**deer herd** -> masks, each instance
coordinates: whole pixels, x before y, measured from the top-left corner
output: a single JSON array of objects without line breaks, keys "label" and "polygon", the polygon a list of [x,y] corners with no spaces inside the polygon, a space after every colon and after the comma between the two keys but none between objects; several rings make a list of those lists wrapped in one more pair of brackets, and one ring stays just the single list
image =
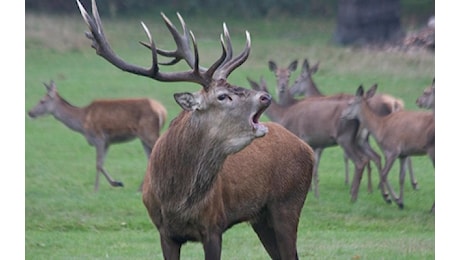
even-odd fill
[{"label": "deer herd", "polygon": [[[75,107],[59,95],[54,81],[44,84],[48,92],[28,114],[32,118],[50,114],[69,128],[84,135],[88,143],[96,148],[96,176],[94,191],[99,189],[99,174],[103,174],[112,187],[121,187],[123,183],[112,178],[103,166],[105,156],[110,145],[139,138],[148,159],[145,175],[140,187],[143,201],[151,220],[159,232],[164,259],[179,259],[181,246],[188,241],[202,242],[206,259],[220,259],[223,233],[237,223],[249,222],[271,259],[297,259],[296,239],[300,215],[310,187],[319,198],[319,164],[324,148],[338,146],[343,149],[345,161],[345,183],[349,185],[348,158],[354,163],[354,174],[350,189],[351,201],[357,201],[359,187],[364,170],[368,169],[368,190],[372,192],[371,173],[371,162],[375,165],[379,174],[379,188],[385,202],[395,202],[402,210],[405,173],[409,170],[413,188],[417,189],[410,156],[428,155],[434,167],[435,146],[434,101],[434,81],[415,102],[427,111],[407,111],[402,100],[387,94],[378,94],[376,84],[365,91],[362,85],[358,87],[355,94],[340,93],[333,95],[323,95],[311,77],[318,70],[319,62],[311,67],[305,58],[299,77],[289,86],[290,74],[297,69],[297,59],[287,67],[280,67],[272,60],[268,61],[269,68],[276,76],[276,95],[273,99],[264,77],[257,82],[247,77],[252,90],[234,85],[227,81],[229,75],[247,60],[251,47],[251,35],[246,31],[246,44],[243,51],[234,58],[230,35],[224,22],[221,38],[222,55],[208,68],[200,65],[197,43],[194,34],[188,30],[183,18],[177,13],[182,29],[181,33],[164,13],[160,13],[176,44],[177,50],[165,50],[157,47],[147,26],[141,23],[148,40],[140,43],[150,51],[152,65],[146,68],[129,63],[117,56],[106,38],[96,4],[93,0],[91,15],[78,0],[77,5],[89,30],[86,34],[97,54],[120,70],[164,82],[192,82],[201,85],[202,89],[195,93],[186,92],[174,94],[174,99],[182,110],[171,122],[168,128],[160,135],[166,121],[167,109],[159,102],[148,98],[108,100],[95,100],[85,107]],[[399,194],[391,187],[388,175],[396,158],[400,161]],[[168,72],[161,67],[177,64],[182,60],[188,65],[189,70]],[[372,135],[383,154],[384,163],[369,142]],[[166,63],[158,63],[158,55],[172,59]],[[263,112],[273,122],[259,122]]]}]

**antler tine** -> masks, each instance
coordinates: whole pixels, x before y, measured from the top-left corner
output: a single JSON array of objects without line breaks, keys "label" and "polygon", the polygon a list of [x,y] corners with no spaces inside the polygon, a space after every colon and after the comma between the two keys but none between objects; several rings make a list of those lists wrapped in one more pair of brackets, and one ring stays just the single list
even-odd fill
[{"label": "antler tine", "polygon": [[[149,42],[139,42],[144,46],[151,50],[152,60],[152,64],[150,68],[145,68],[130,64],[126,62],[117,56],[108,42],[104,33],[102,24],[95,0],[92,0],[92,16],[90,16],[79,0],[76,0],[82,16],[88,26],[90,31],[84,34],[92,41],[92,46],[96,51],[96,53],[121,70],[162,81],[169,82],[176,81],[193,82],[202,85],[206,91],[209,89],[213,80],[226,79],[229,74],[237,67],[241,65],[248,57],[250,49],[250,37],[248,32],[246,32],[246,49],[237,57],[232,60],[232,48],[229,34],[226,26],[224,22],[224,32],[225,40],[221,36],[221,41],[223,52],[221,57],[208,69],[199,66],[199,59],[198,50],[195,38],[192,32],[187,30],[187,26],[178,12],[177,15],[184,32],[181,34],[167,17],[161,12],[163,20],[171,33],[177,46],[176,51],[167,51],[156,48],[155,44],[149,30],[145,24],[141,22],[143,29],[146,34]],[[177,63],[183,58],[192,70],[181,72],[160,72],[158,64],[167,65],[172,65]],[[167,57],[174,59],[167,63],[158,63],[158,54]],[[190,45],[191,40],[193,45],[193,51]]]},{"label": "antler tine", "polygon": [[[157,66],[151,65],[153,66],[147,69],[130,64],[125,62],[115,54],[107,40],[105,36],[95,0],[92,0],[92,12],[94,19],[90,16],[79,0],[77,0],[77,3],[82,16],[89,28],[90,32],[85,32],[86,37],[93,41],[91,46],[96,50],[96,53],[120,69],[124,71],[130,72],[136,74],[153,78],[157,70]],[[157,55],[153,53],[155,48],[153,48],[152,55]]]},{"label": "antler tine", "polygon": [[231,42],[230,35],[227,28],[226,23],[223,23],[223,27],[225,39],[221,33],[221,42],[225,43],[226,50],[227,52],[227,56],[224,62],[224,64],[225,64],[231,60],[233,56],[233,48]]},{"label": "antler tine", "polygon": [[190,44],[189,32],[185,23],[181,15],[177,11],[177,15],[182,27],[183,32],[182,36],[174,25],[164,13],[161,13],[163,19],[165,23],[172,35],[176,44],[177,48],[175,51],[168,51],[160,49],[157,49],[158,54],[162,55],[166,57],[170,57],[175,58],[167,63],[161,63],[164,65],[173,65],[177,63],[183,58],[192,69],[194,65],[194,56],[191,52]]},{"label": "antler tine", "polygon": [[[152,64],[150,68],[145,68],[130,64],[124,61],[115,54],[105,36],[95,0],[92,0],[93,17],[90,16],[79,0],[76,0],[82,16],[91,31],[84,34],[92,41],[92,47],[96,49],[96,53],[118,68],[124,71],[166,82],[178,81],[191,82],[197,83],[203,86],[209,85],[210,80],[205,78],[203,74],[195,67],[198,67],[198,58],[197,51],[194,57],[189,50],[187,55],[181,54],[191,65],[189,66],[196,69],[190,71],[180,72],[159,72],[157,57],[157,49],[146,25],[141,23],[150,43],[143,43],[141,44],[151,49],[152,57]],[[194,49],[197,50],[195,41],[194,43]],[[184,22],[183,27],[186,26]],[[188,42],[186,46],[189,47]],[[185,48],[179,48],[183,50]]]},{"label": "antler tine", "polygon": [[213,76],[214,80],[221,79],[226,79],[231,73],[235,69],[247,60],[250,52],[251,42],[250,35],[248,31],[246,31],[246,44],[245,48],[241,54],[233,59],[232,58],[232,51],[233,53],[230,36],[225,22],[223,26],[224,28],[224,37],[221,36],[221,41],[225,48],[228,54],[224,61]]}]

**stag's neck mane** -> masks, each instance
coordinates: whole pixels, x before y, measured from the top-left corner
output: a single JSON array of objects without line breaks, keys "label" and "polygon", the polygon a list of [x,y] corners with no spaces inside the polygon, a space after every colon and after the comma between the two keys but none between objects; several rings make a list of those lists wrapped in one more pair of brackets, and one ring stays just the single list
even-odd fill
[{"label": "stag's neck mane", "polygon": [[161,137],[157,142],[152,153],[152,169],[156,194],[163,205],[174,211],[186,211],[193,208],[202,201],[205,201],[213,186],[228,154],[226,154],[222,143],[211,138],[207,128],[203,127],[204,122],[199,122],[193,117],[192,113],[183,111],[171,123],[170,127]]},{"label": "stag's neck mane", "polygon": [[84,123],[85,112],[83,108],[77,107],[71,104],[66,100],[58,95],[59,101],[57,104],[58,107],[52,113],[54,117],[72,130],[80,133],[84,133]]}]

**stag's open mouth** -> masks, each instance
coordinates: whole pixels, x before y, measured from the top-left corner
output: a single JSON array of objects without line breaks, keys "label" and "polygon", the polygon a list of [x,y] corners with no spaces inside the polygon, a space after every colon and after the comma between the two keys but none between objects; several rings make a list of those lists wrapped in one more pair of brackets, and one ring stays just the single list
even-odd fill
[{"label": "stag's open mouth", "polygon": [[268,133],[268,128],[264,125],[259,122],[259,120],[266,108],[270,105],[271,101],[271,96],[266,96],[268,97],[261,97],[261,101],[262,105],[257,111],[251,118],[251,123],[255,133],[256,137],[261,137]]}]

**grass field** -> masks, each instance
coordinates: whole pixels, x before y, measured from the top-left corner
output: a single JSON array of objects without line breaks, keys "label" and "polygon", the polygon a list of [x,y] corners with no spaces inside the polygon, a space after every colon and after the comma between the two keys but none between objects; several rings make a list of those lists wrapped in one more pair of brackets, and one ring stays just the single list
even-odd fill
[{"label": "grass field", "polygon": [[[48,17],[26,14],[25,41],[25,106],[24,110],[25,132],[25,259],[162,259],[158,233],[148,217],[137,188],[143,177],[147,161],[139,141],[112,146],[108,154],[105,166],[114,178],[124,182],[125,188],[113,188],[102,178],[99,193],[93,193],[95,174],[95,150],[87,144],[83,136],[71,131],[51,117],[32,120],[25,113],[46,93],[42,83],[54,79],[62,96],[75,106],[84,106],[94,99],[104,98],[145,97],[155,98],[164,104],[168,111],[168,121],[178,114],[179,108],[171,97],[174,92],[199,90],[199,86],[182,83],[162,83],[122,72],[95,54],[84,34],[86,27],[81,17]],[[368,194],[366,188],[367,177],[364,177],[357,203],[350,203],[349,188],[344,183],[343,154],[341,148],[328,148],[323,154],[319,170],[320,182],[320,199],[309,193],[302,215],[298,232],[298,251],[301,259],[435,259],[435,215],[428,212],[434,200],[435,180],[432,164],[427,157],[413,157],[413,165],[420,189],[413,191],[408,180],[405,186],[405,209],[401,210],[384,202],[377,188],[377,172],[373,172],[374,193]],[[317,85],[327,94],[342,92],[353,93],[361,83],[366,89],[374,83],[379,83],[379,91],[391,94],[404,100],[407,109],[416,109],[415,100],[431,81],[435,72],[435,58],[433,53],[421,51],[408,53],[371,51],[336,46],[330,41],[335,27],[334,21],[317,19],[303,20],[284,17],[270,20],[227,20],[235,51],[243,49],[245,29],[251,33],[252,47],[248,61],[231,75],[228,81],[248,88],[246,77],[258,80],[261,75],[267,80],[273,93],[275,78],[268,69],[267,60],[274,59],[280,66],[286,66],[294,59],[308,58],[312,63],[320,60],[320,68],[315,77]],[[138,21],[143,20],[149,27],[159,47],[172,48],[172,41],[158,13],[142,15],[137,19],[114,20],[102,17],[109,41],[120,56],[133,63],[149,66],[149,52],[137,43],[146,39]],[[224,234],[222,259],[267,259],[268,256],[249,225],[240,223]],[[223,22],[208,18],[184,17],[197,39],[203,66],[209,66],[220,54],[219,36]],[[201,244],[188,243],[182,250],[182,259],[203,259]],[[391,181],[396,188],[399,165],[395,164],[391,173]],[[167,14],[175,24],[178,20],[171,14]]]}]

